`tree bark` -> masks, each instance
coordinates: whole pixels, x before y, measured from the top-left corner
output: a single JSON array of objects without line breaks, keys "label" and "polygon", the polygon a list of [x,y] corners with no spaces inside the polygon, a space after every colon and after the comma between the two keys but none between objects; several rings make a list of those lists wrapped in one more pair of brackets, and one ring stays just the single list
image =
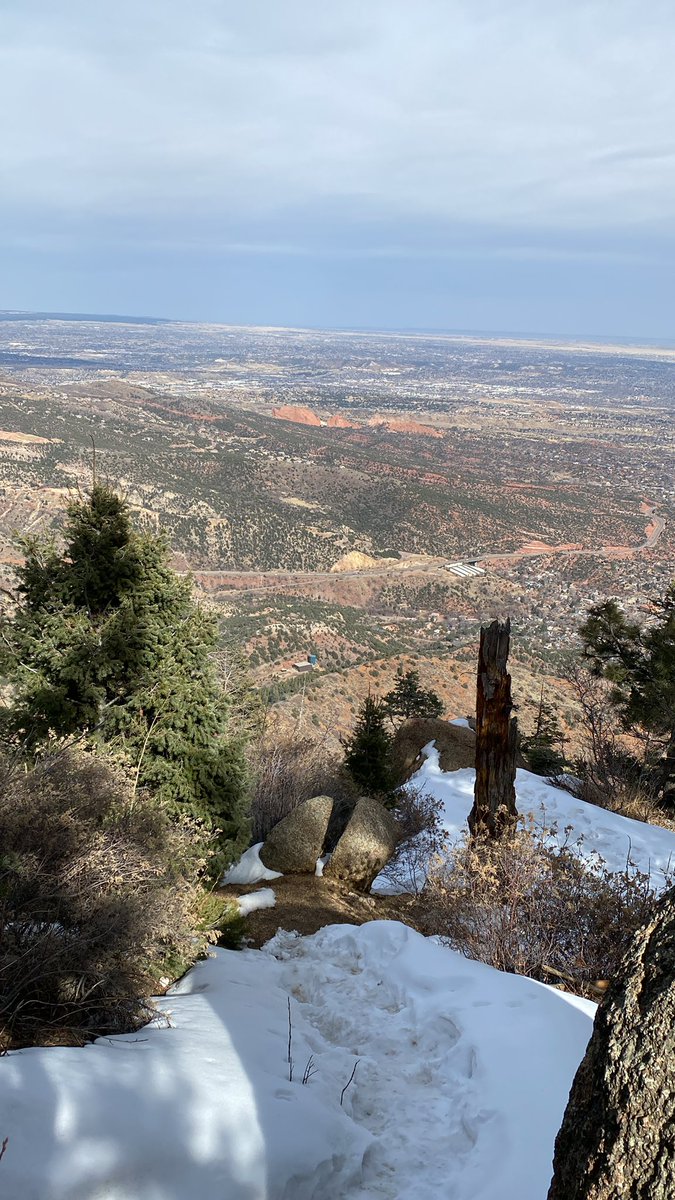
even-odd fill
[{"label": "tree bark", "polygon": [[675,1200],[675,887],[659,901],[651,920],[638,931],[625,956],[619,972],[597,1014],[589,1047],[575,1077],[561,1128],[555,1143],[554,1174],[547,1200]]},{"label": "tree bark", "polygon": [[476,778],[473,804],[468,821],[472,836],[486,836],[497,837],[515,825],[517,814],[515,799],[515,785],[517,734],[517,721],[512,716],[511,677],[506,668],[510,642],[510,620],[503,623],[496,621],[481,629],[478,667],[476,713]]}]

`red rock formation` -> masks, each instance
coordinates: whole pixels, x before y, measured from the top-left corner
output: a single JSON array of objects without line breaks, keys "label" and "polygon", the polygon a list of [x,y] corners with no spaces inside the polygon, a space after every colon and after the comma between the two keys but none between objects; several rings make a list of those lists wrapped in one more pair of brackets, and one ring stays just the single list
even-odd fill
[{"label": "red rock formation", "polygon": [[272,413],[273,417],[291,422],[309,426],[321,426],[322,423],[319,417],[309,408],[302,406],[285,405],[274,409]]},{"label": "red rock formation", "polygon": [[335,413],[330,416],[327,422],[328,427],[335,428],[351,428],[355,429],[359,428],[359,423],[351,420],[346,417],[341,413]]},{"label": "red rock formation", "polygon": [[374,417],[369,420],[368,424],[372,426],[383,428],[390,432],[396,432],[420,435],[422,436],[440,438],[444,436],[442,432],[435,428],[410,419],[399,418],[384,419],[380,417]]}]

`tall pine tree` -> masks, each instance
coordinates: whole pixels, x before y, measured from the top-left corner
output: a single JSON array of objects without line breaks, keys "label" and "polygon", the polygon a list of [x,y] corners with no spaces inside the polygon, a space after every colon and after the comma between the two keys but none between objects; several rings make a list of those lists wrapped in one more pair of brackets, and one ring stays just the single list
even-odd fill
[{"label": "tall pine tree", "polygon": [[169,548],[164,538],[135,530],[126,503],[105,485],[95,484],[90,494],[68,505],[63,549],[37,538],[23,539],[24,564],[19,570],[18,602],[13,613],[0,616],[0,670],[12,687],[13,697],[2,716],[2,733],[33,752],[53,739],[82,735],[121,752],[137,771],[139,784],[152,788],[176,812],[184,808],[221,832],[219,863],[231,860],[245,845],[247,837],[247,773],[242,741],[228,734],[228,702],[220,687],[212,655],[218,644],[217,622],[192,599],[190,580],[178,577],[169,565]]},{"label": "tall pine tree", "polygon": [[621,716],[625,730],[638,735],[646,733],[655,740],[658,759],[654,766],[663,805],[675,812],[675,582],[658,603],[655,619],[644,627],[629,621],[616,601],[608,600],[591,608],[587,619],[580,630],[585,657],[594,672],[611,683],[611,699]]},{"label": "tall pine tree", "polygon": [[345,751],[345,765],[356,784],[369,794],[390,797],[394,784],[392,758],[392,739],[385,725],[385,710],[382,702],[369,694],[360,708],[354,730],[349,738],[343,740]]},{"label": "tall pine tree", "polygon": [[434,691],[423,689],[420,684],[419,672],[413,668],[405,672],[399,666],[395,687],[383,697],[382,702],[387,713],[391,716],[406,719],[414,717],[440,718],[444,710],[443,702]]}]

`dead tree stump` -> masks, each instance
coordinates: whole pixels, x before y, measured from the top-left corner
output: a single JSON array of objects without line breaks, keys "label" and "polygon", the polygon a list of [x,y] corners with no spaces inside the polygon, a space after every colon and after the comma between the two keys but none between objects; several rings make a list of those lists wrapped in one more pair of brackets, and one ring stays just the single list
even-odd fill
[{"label": "dead tree stump", "polygon": [[675,887],[662,897],[649,921],[639,930],[628,949],[618,973],[596,1015],[593,1032],[586,1054],[575,1076],[563,1122],[555,1144],[554,1174],[547,1200],[675,1200]]},{"label": "dead tree stump", "polygon": [[514,826],[517,818],[515,787],[517,738],[517,721],[512,715],[511,677],[506,668],[510,642],[510,619],[503,623],[494,620],[489,626],[481,628],[477,683],[476,720],[476,777],[473,806],[467,820],[472,836],[488,836],[495,838]]}]

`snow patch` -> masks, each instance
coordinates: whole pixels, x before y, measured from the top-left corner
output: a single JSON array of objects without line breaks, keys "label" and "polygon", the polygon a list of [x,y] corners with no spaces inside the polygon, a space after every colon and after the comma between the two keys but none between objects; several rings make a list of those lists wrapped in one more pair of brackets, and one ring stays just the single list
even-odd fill
[{"label": "snow patch", "polygon": [[329,853],[318,858],[316,862],[315,873],[315,877],[323,877],[325,867],[330,860],[331,854]]},{"label": "snow patch", "polygon": [[[675,831],[628,818],[584,801],[527,770],[518,769],[516,773],[516,802],[519,815],[531,818],[534,829],[545,833],[550,846],[566,844],[593,868],[601,860],[611,872],[623,872],[629,864],[650,875],[652,885],[658,890],[664,886],[668,874],[675,869]],[[425,760],[422,766],[410,780],[410,784],[430,794],[443,803],[442,822],[449,849],[468,833],[467,819],[474,799],[475,770],[467,768],[451,772],[442,771],[435,743],[430,741],[422,750]],[[406,887],[394,888],[390,881],[380,874],[372,885],[372,891],[390,895],[393,890],[415,890],[411,879]]]},{"label": "snow patch", "polygon": [[270,888],[263,888],[251,893],[246,894],[237,898],[240,914],[245,916],[256,910],[275,907],[276,903],[276,898],[274,890]]},{"label": "snow patch", "polygon": [[281,877],[282,873],[271,870],[265,867],[260,858],[260,851],[265,843],[260,842],[246,850],[237,863],[228,869],[222,877],[221,885],[231,885],[244,886],[263,881],[269,881]]},{"label": "snow patch", "polygon": [[[591,1031],[594,1006],[537,983],[475,963],[396,922],[371,922],[361,927],[332,925],[312,937],[280,932],[263,951],[218,951],[195,966],[161,1002],[167,1016],[135,1034],[102,1039],[84,1048],[40,1048],[16,1052],[0,1060],[0,1132],[10,1140],[2,1164],[2,1196],[12,1200],[312,1200],[542,1200],[550,1180],[553,1145],[573,1077]],[[289,997],[293,1070],[288,1063]]]}]

